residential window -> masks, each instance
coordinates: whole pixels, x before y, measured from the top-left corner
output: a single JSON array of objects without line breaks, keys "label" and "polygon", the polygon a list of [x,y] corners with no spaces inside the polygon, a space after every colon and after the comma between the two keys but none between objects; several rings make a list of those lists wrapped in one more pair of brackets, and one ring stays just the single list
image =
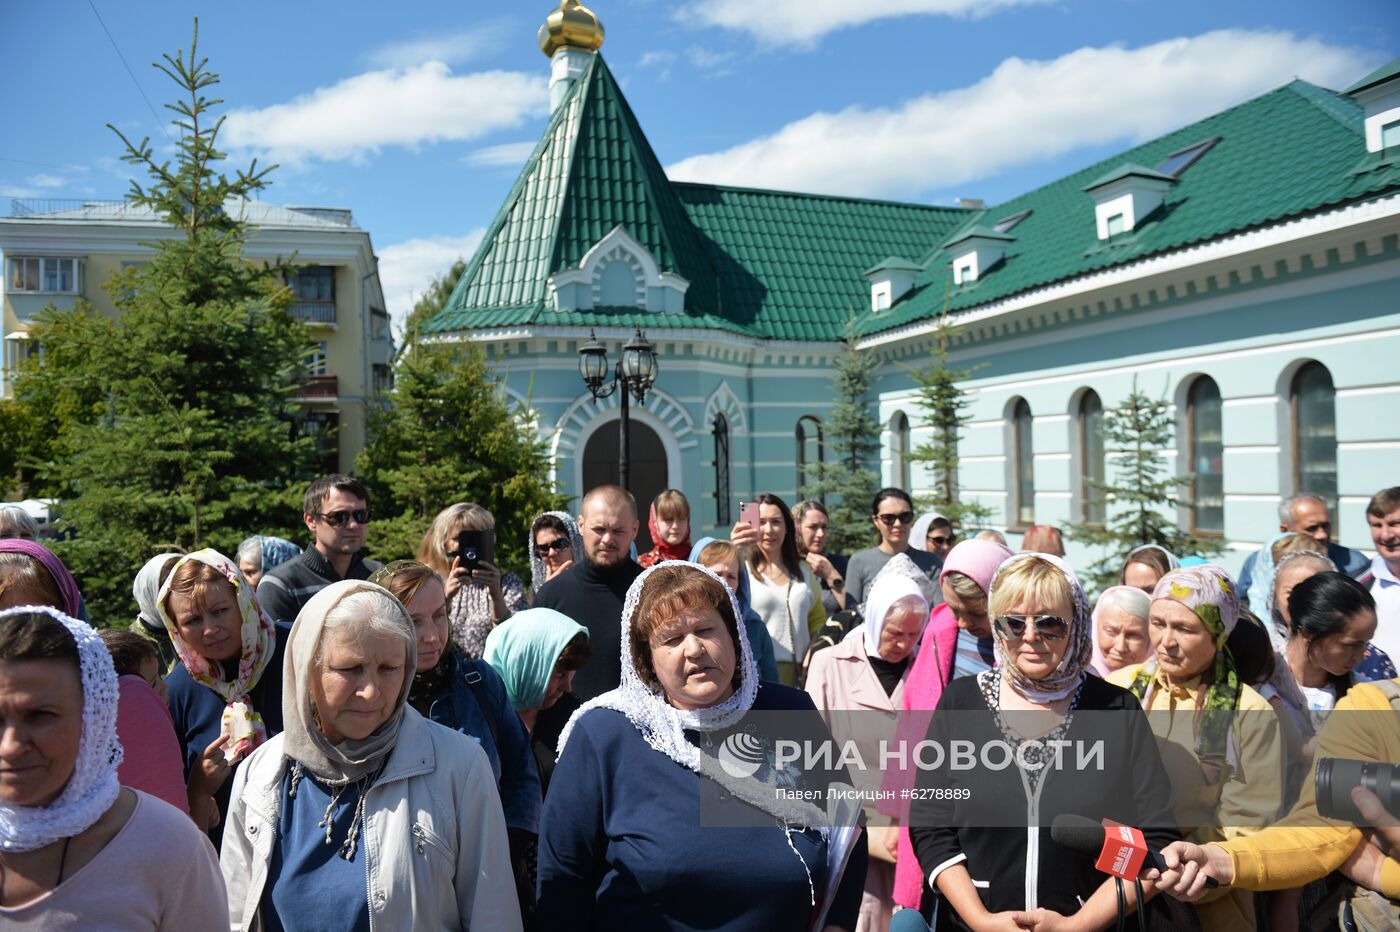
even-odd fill
[{"label": "residential window", "polygon": [[12,382],[18,372],[19,367],[25,360],[40,354],[40,346],[37,341],[31,340],[25,332],[19,331],[6,336],[4,343],[3,364],[0,368],[0,395],[8,394],[12,389]]},{"label": "residential window", "polygon": [[1211,378],[1202,376],[1192,383],[1187,396],[1186,431],[1188,442],[1188,461],[1193,475],[1193,505],[1191,524],[1193,531],[1210,534],[1224,534],[1224,524],[1222,402],[1218,386]]},{"label": "residential window", "polygon": [[8,259],[9,269],[7,279],[9,292],[62,293],[80,293],[82,264],[79,259],[70,257],[33,257],[15,256]]},{"label": "residential window", "polygon": [[973,264],[969,262],[959,267],[957,277],[959,284],[969,283],[975,280],[973,272]]},{"label": "residential window", "polygon": [[334,269],[330,267],[316,266],[301,269],[294,273],[292,281],[290,285],[298,301],[334,301]]},{"label": "residential window", "polygon": [[907,491],[911,489],[909,456],[910,450],[910,428],[907,416],[902,412],[896,412],[892,417],[889,425],[890,435],[891,481],[893,485]]},{"label": "residential window", "polygon": [[1120,213],[1109,217],[1106,222],[1106,231],[1109,238],[1123,234],[1126,230],[1126,220],[1124,214]]},{"label": "residential window", "polygon": [[1080,460],[1082,477],[1081,492],[1081,517],[1085,524],[1101,526],[1106,521],[1106,506],[1103,500],[1103,491],[1093,483],[1103,483],[1105,478],[1105,453],[1103,437],[1103,406],[1097,393],[1091,389],[1085,391],[1080,401],[1078,415]]},{"label": "residential window", "polygon": [[1295,374],[1291,389],[1291,403],[1294,437],[1294,486],[1297,492],[1312,492],[1322,496],[1327,502],[1332,514],[1336,515],[1337,479],[1337,449],[1334,384],[1329,372],[1321,363],[1309,362]]},{"label": "residential window", "polygon": [[328,374],[328,341],[315,341],[303,360],[307,376],[324,376]]},{"label": "residential window", "polygon": [[1014,462],[1013,503],[1012,512],[1017,526],[1026,527],[1034,524],[1034,496],[1035,492],[1034,477],[1033,420],[1029,404],[1023,399],[1017,399],[1013,407],[1011,421]]},{"label": "residential window", "polygon": [[1388,149],[1394,147],[1400,147],[1400,120],[1384,125],[1381,129],[1381,142],[1382,148]]},{"label": "residential window", "polygon": [[810,415],[799,418],[796,427],[797,482],[798,497],[804,497],[803,491],[820,479],[820,466],[824,461],[824,443],[820,419]]},{"label": "residential window", "polygon": [[732,522],[730,499],[730,437],[727,419],[723,414],[716,414],[713,425],[716,514],[716,524],[720,527],[729,527]]}]

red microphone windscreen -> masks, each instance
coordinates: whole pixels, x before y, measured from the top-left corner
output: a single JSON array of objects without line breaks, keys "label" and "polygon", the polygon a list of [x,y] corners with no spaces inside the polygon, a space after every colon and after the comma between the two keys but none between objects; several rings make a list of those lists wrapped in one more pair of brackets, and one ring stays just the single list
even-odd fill
[{"label": "red microphone windscreen", "polygon": [[1104,829],[1103,847],[1096,862],[1097,870],[1131,881],[1138,877],[1148,852],[1148,847],[1143,833],[1138,829],[1120,824],[1105,818],[1102,822]]}]

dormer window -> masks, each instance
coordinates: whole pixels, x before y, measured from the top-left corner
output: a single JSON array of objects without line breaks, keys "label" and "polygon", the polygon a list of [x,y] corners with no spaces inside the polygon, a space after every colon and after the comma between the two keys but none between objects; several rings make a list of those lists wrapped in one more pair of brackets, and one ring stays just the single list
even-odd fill
[{"label": "dormer window", "polygon": [[1379,153],[1400,145],[1400,58],[1396,58],[1372,72],[1343,92],[1363,107],[1364,113],[1363,125],[1367,151],[1371,153]]},{"label": "dormer window", "polygon": [[1101,241],[1133,231],[1150,215],[1163,204],[1166,194],[1177,181],[1172,175],[1128,162],[1083,188],[1095,201],[1096,235]]},{"label": "dormer window", "polygon": [[555,311],[590,310],[601,307],[623,307],[662,313],[682,313],[689,281],[674,273],[661,270],[651,253],[621,226],[617,226],[587,252],[578,266],[557,271],[546,280]]},{"label": "dormer window", "polygon": [[923,267],[917,263],[897,256],[890,256],[885,259],[864,273],[871,286],[871,308],[873,312],[888,310],[896,302],[912,289],[916,277]]},{"label": "dormer window", "polygon": [[1015,241],[1015,237],[993,228],[981,225],[975,225],[958,234],[943,244],[943,248],[951,252],[954,275],[954,283],[959,286],[973,283],[981,278],[993,267],[1003,259],[1007,244]]},{"label": "dormer window", "polygon": [[1177,178],[1214,146],[1222,138],[1217,136],[1191,145],[1170,154],[1156,166],[1156,171]]},{"label": "dormer window", "polygon": [[1381,129],[1381,145],[1383,149],[1387,149],[1396,147],[1400,147],[1400,119],[1385,125]]}]

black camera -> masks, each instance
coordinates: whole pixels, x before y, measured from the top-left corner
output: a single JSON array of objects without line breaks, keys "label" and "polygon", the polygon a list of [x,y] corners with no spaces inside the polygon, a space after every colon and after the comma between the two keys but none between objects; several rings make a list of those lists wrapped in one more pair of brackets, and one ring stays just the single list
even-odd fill
[{"label": "black camera", "polygon": [[493,535],[488,531],[461,531],[456,538],[456,549],[447,550],[445,555],[449,560],[460,559],[460,566],[469,571],[477,569],[482,562],[491,562]]},{"label": "black camera", "polygon": [[1375,794],[1386,811],[1393,816],[1400,817],[1400,767],[1393,763],[1324,757],[1317,760],[1315,782],[1317,810],[1321,816],[1360,825],[1370,824],[1356,807],[1350,795],[1353,788],[1362,786]]}]

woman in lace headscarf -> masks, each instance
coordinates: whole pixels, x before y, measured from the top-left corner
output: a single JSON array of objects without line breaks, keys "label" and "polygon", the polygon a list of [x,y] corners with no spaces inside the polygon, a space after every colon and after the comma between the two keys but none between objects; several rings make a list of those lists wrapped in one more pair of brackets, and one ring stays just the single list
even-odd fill
[{"label": "woman in lace headscarf", "polygon": [[[782,932],[854,928],[865,871],[865,844],[858,831],[832,827],[812,803],[784,798],[778,787],[801,788],[790,770],[778,766],[763,735],[742,727],[749,710],[806,712],[819,732],[824,732],[805,693],[759,679],[733,596],[713,573],[694,565],[665,561],[645,571],[630,586],[622,615],[621,686],[584,704],[561,736],[559,760],[542,819],[539,868],[539,917],[542,928],[649,928],[760,929]],[[709,824],[702,824],[703,805],[725,806]]]},{"label": "woman in lace headscarf", "polygon": [[510,867],[505,827],[489,761],[475,740],[423,718],[407,703],[417,656],[415,630],[407,611],[388,590],[367,581],[343,580],[323,588],[301,609],[290,635],[283,687],[285,731],[259,748],[237,774],[222,855],[222,869],[229,890],[227,913],[231,929],[279,928],[289,932],[324,929],[407,928],[520,930],[521,920]]},{"label": "woman in lace headscarf", "polygon": [[184,814],[158,798],[119,785],[117,771],[123,756],[117,734],[118,678],[107,648],[91,627],[52,607],[23,606],[0,612],[0,690],[8,738],[0,744],[0,767],[7,775],[0,783],[0,926],[69,931],[106,927],[119,919],[124,929],[203,929],[225,907],[224,889],[213,848]]},{"label": "woman in lace headscarf", "polygon": [[576,519],[564,511],[550,511],[537,516],[532,523],[528,543],[532,575],[531,584],[531,593],[537,592],[545,583],[584,558],[583,541]]}]

